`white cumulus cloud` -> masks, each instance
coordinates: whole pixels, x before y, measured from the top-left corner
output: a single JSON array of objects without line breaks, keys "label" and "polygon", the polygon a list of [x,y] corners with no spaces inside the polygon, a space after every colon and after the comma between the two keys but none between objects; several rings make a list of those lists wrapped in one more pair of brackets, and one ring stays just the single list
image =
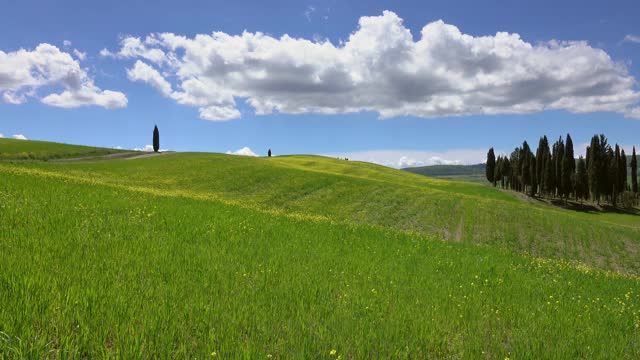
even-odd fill
[{"label": "white cumulus cloud", "polygon": [[37,91],[41,88],[59,87],[63,90],[59,93],[51,93],[41,98],[42,102],[49,105],[67,108],[92,105],[101,106],[110,109],[125,107],[127,103],[127,97],[121,92],[101,89],[95,85],[93,80],[74,58],[69,53],[61,51],[55,46],[43,42],[33,50],[22,49],[12,52],[6,52],[0,51],[0,91],[4,102],[12,104],[22,104],[30,97],[38,97]]},{"label": "white cumulus cloud", "polygon": [[244,147],[238,150],[234,151],[232,151],[230,150],[226,152],[227,154],[234,155],[248,156],[257,157],[258,155],[253,152],[249,147]]},{"label": "white cumulus cloud", "polygon": [[476,114],[529,113],[547,110],[566,110],[575,113],[605,111],[635,116],[640,98],[637,83],[624,64],[616,62],[604,51],[581,41],[553,41],[533,44],[524,40],[516,33],[499,32],[494,35],[474,36],[464,33],[453,25],[438,20],[423,27],[417,40],[395,13],[386,10],[381,16],[361,17],[357,29],[343,42],[337,45],[325,40],[316,41],[284,35],[278,38],[259,32],[244,32],[238,35],[216,32],[191,37],[170,33],[153,33],[143,38],[125,37],[118,52],[103,51],[104,56],[147,61],[146,67],[157,70],[152,73],[137,62],[129,71],[131,80],[147,82],[164,94],[181,104],[197,107],[202,118],[210,120],[229,120],[242,116],[235,102],[244,101],[259,114],[278,112],[294,114],[307,113],[337,114],[372,110],[384,118],[400,116],[437,117]]},{"label": "white cumulus cloud", "polygon": [[4,138],[4,136],[1,132],[0,134],[0,138]]},{"label": "white cumulus cloud", "polygon": [[159,91],[166,96],[171,96],[172,91],[170,83],[155,69],[142,61],[138,60],[135,64],[133,68],[127,70],[127,74],[129,79],[133,81],[142,81],[148,83]]},{"label": "white cumulus cloud", "polygon": [[29,140],[24,136],[26,135],[20,134],[14,134],[13,137],[14,139],[21,140]]},{"label": "white cumulus cloud", "polygon": [[145,59],[154,63],[160,64],[169,60],[172,54],[167,55],[165,51],[153,46],[159,44],[154,38],[150,37],[143,41],[139,38],[135,37],[126,37],[121,40],[121,48],[118,52],[114,53],[106,49],[102,49],[99,54],[104,57],[121,58],[131,58],[136,57]]}]

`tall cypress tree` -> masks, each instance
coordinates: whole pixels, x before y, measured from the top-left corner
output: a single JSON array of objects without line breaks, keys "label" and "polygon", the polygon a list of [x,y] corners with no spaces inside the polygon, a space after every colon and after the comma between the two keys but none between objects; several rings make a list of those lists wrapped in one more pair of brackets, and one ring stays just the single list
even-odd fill
[{"label": "tall cypress tree", "polygon": [[545,182],[545,172],[546,168],[545,164],[546,158],[547,160],[546,154],[549,150],[548,140],[546,136],[541,137],[539,143],[538,148],[536,152],[536,176],[540,194],[547,190]]},{"label": "tall cypress tree", "polygon": [[538,181],[536,172],[536,168],[537,160],[532,152],[530,150],[529,154],[530,174],[531,177],[530,182],[530,191],[529,195],[533,197],[534,196],[535,196],[538,190]]},{"label": "tall cypress tree", "polygon": [[521,150],[521,157],[520,155],[521,160],[522,192],[526,192],[528,188],[532,186],[532,180],[531,165],[532,157],[530,148],[527,142],[524,140]]},{"label": "tall cypress tree", "polygon": [[503,158],[502,169],[503,176],[502,183],[502,187],[507,189],[510,185],[509,184],[511,173],[511,168],[510,161],[508,157],[504,156]]},{"label": "tall cypress tree", "polygon": [[562,165],[562,172],[561,176],[562,188],[562,195],[568,198],[573,192],[573,182],[575,171],[575,162],[573,145],[572,140],[569,134],[567,134],[566,143],[564,149],[564,155]]},{"label": "tall cypress tree", "polygon": [[544,183],[545,192],[549,195],[549,194],[553,195],[552,192],[554,191],[555,187],[554,167],[550,151],[545,154],[545,158],[544,165],[545,167],[543,183]]},{"label": "tall cypress tree", "polygon": [[599,143],[600,138],[596,135],[594,135],[591,140],[590,146],[588,148],[588,153],[587,157],[588,161],[587,165],[588,183],[591,196],[592,200],[599,202],[600,194],[600,164],[599,165],[600,159],[600,141]]},{"label": "tall cypress tree", "polygon": [[619,169],[619,174],[620,182],[619,180],[620,187],[620,191],[621,193],[627,190],[627,164],[626,155],[624,149],[621,148],[620,156]]},{"label": "tall cypress tree", "polygon": [[611,178],[609,172],[611,168],[611,162],[614,160],[615,154],[613,150],[609,144],[607,139],[604,134],[599,134],[599,146],[600,146],[598,150],[599,158],[598,168],[599,172],[599,191],[600,195],[611,196],[611,192],[612,188],[611,183]]},{"label": "tall cypress tree", "polygon": [[612,151],[608,152],[609,164],[609,189],[612,203],[615,208],[617,205],[618,195],[620,191],[619,185],[619,181],[620,175],[619,176],[620,153],[620,149],[617,143],[615,146],[615,151]]},{"label": "tall cypress tree", "polygon": [[487,180],[493,184],[495,187],[495,170],[496,160],[494,150],[493,148],[490,148],[487,155],[486,170],[486,176]]},{"label": "tall cypress tree", "polygon": [[503,161],[501,156],[498,156],[495,167],[494,172],[494,182],[497,184],[501,179],[503,175],[502,174],[502,163]]},{"label": "tall cypress tree", "polygon": [[510,164],[511,170],[510,183],[511,189],[516,191],[520,191],[521,185],[521,178],[520,171],[521,167],[520,162],[521,162],[520,155],[520,148],[516,147],[510,156]]},{"label": "tall cypress tree", "polygon": [[562,185],[563,185],[562,178],[562,167],[564,159],[564,142],[561,136],[554,144],[553,149],[552,160],[554,164],[554,181],[555,189],[552,190],[553,195],[556,195],[562,197],[564,193]]},{"label": "tall cypress tree", "polygon": [[631,179],[632,191],[635,193],[639,192],[638,191],[637,170],[637,159],[636,154],[635,147],[634,145],[633,149],[631,161],[630,165],[631,167]]},{"label": "tall cypress tree", "polygon": [[154,152],[158,152],[160,146],[159,131],[156,124],[156,126],[154,126],[153,135],[153,148]]},{"label": "tall cypress tree", "polygon": [[575,186],[575,190],[576,198],[581,200],[588,198],[588,185],[587,168],[585,159],[581,155],[578,160],[577,167]]}]

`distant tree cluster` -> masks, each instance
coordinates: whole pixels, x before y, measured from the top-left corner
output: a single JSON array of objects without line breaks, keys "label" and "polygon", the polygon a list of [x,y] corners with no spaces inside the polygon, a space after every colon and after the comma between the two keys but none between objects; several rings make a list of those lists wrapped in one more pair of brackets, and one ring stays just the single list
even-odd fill
[{"label": "distant tree cluster", "polygon": [[586,152],[586,158],[581,156],[576,160],[574,154],[574,147],[571,137],[568,133],[565,140],[561,137],[551,146],[546,136],[541,137],[535,155],[526,141],[508,156],[495,156],[494,149],[490,148],[487,155],[486,170],[487,180],[497,186],[525,193],[529,195],[563,199],[590,200],[599,203],[603,201],[610,202],[615,208],[621,200],[626,207],[638,197],[637,162],[635,147],[631,158],[631,185],[628,184],[627,159],[625,152],[617,144],[612,147],[604,135],[594,135]]}]

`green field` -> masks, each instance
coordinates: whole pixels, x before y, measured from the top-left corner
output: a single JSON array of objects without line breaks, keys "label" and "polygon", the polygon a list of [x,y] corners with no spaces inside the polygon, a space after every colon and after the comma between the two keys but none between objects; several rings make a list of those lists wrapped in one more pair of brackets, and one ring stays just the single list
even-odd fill
[{"label": "green field", "polygon": [[431,358],[640,358],[640,217],[629,214],[588,214],[527,203],[507,193],[482,185],[433,179],[375,165],[310,156],[252,158],[215,154],[175,153],[146,159],[60,162],[0,161],[0,358],[85,357],[156,358]]}]

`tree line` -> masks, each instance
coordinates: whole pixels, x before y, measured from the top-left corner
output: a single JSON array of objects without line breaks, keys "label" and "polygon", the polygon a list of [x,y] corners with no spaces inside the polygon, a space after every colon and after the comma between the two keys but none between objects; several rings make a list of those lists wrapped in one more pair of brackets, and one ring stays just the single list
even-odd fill
[{"label": "tree line", "polygon": [[629,185],[627,170],[627,157],[624,150],[617,145],[611,146],[604,134],[593,136],[586,152],[586,157],[580,156],[576,161],[571,136],[567,134],[566,139],[560,138],[551,146],[546,136],[541,137],[535,155],[526,141],[507,156],[495,156],[493,147],[487,152],[486,177],[493,185],[525,193],[529,195],[561,199],[590,200],[599,204],[603,201],[609,202],[616,208],[621,201],[624,206],[632,206],[638,197],[637,164],[636,150],[634,146],[630,162],[631,172],[631,180]]}]

